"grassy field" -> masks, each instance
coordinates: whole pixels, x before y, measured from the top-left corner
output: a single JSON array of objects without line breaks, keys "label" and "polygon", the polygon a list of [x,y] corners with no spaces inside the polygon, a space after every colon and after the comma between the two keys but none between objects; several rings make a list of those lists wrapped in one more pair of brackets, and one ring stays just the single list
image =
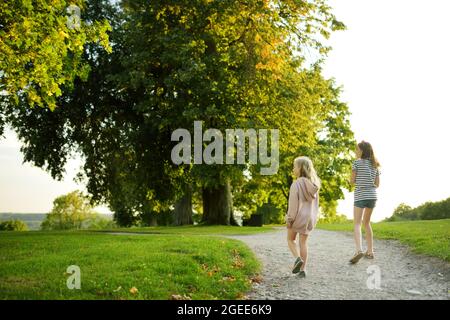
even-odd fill
[{"label": "grassy field", "polygon": [[[185,227],[181,228],[164,228],[164,234],[133,235],[113,235],[96,232],[0,232],[0,299],[170,299],[175,295],[190,299],[241,299],[246,291],[250,289],[252,281],[258,281],[257,273],[261,267],[254,255],[244,244],[238,241],[214,236],[220,234],[238,234],[270,231],[271,227],[257,228],[221,227]],[[66,283],[68,276],[65,271],[69,265],[78,265],[81,270],[81,290],[68,290]],[[154,231],[160,228],[145,228],[138,231]],[[189,230],[191,234],[186,234],[184,230]]]},{"label": "grassy field", "polygon": [[187,225],[189,226],[171,227],[162,226],[152,227],[139,227],[123,228],[119,228],[108,230],[101,230],[97,232],[114,232],[137,233],[166,234],[173,234],[196,235],[235,235],[252,234],[257,233],[274,231],[273,227],[274,225],[270,225],[259,227],[250,227],[246,226],[242,227],[228,226],[197,226]]},{"label": "grassy field", "polygon": [[[409,245],[414,252],[425,254],[441,258],[450,262],[450,219],[444,219],[442,220],[429,220],[413,221],[391,222],[381,222],[372,224],[374,237],[382,239],[396,239],[405,244]],[[342,223],[340,224],[319,224],[317,227],[322,229],[338,231],[353,231],[353,223]]]}]

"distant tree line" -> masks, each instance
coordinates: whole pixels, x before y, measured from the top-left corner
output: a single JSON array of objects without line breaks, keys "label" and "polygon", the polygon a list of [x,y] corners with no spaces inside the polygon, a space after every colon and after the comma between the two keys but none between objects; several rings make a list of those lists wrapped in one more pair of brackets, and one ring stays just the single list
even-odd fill
[{"label": "distant tree line", "polygon": [[418,220],[429,220],[446,219],[450,218],[450,198],[441,201],[435,202],[427,202],[415,208],[413,208],[405,203],[401,203],[394,211],[392,216],[386,219],[386,221]]}]

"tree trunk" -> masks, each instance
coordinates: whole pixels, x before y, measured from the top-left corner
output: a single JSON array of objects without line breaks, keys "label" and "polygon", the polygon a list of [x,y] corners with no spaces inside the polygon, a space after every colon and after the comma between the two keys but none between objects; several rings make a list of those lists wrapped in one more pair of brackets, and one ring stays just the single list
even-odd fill
[{"label": "tree trunk", "polygon": [[154,212],[147,207],[146,206],[140,214],[140,218],[141,222],[144,226],[158,226],[157,213]]},{"label": "tree trunk", "polygon": [[229,181],[223,185],[217,187],[213,187],[203,188],[202,196],[203,202],[203,213],[202,222],[205,222],[206,224],[227,225],[232,224],[237,225],[233,215],[233,207],[231,190],[231,186]]},{"label": "tree trunk", "polygon": [[148,226],[155,227],[153,226],[158,226],[158,224],[157,217],[155,213],[153,213],[150,217],[148,224]]},{"label": "tree trunk", "polygon": [[192,213],[192,188],[189,184],[185,189],[184,195],[175,203],[174,216],[174,225],[188,225],[193,224]]},{"label": "tree trunk", "polygon": [[116,208],[114,212],[114,219],[119,226],[124,227],[129,227],[133,225],[134,219],[133,215],[131,211],[125,208]]}]

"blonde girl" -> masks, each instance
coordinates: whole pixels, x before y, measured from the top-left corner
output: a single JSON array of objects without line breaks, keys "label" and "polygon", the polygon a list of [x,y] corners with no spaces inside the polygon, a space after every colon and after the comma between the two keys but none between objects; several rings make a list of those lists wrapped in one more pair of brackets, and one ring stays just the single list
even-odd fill
[{"label": "blonde girl", "polygon": [[[371,144],[365,141],[362,141],[357,145],[356,152],[357,159],[353,162],[352,169],[351,183],[356,186],[354,194],[354,237],[356,248],[356,252],[349,262],[355,264],[364,256],[370,259],[374,259],[373,244],[373,235],[370,222],[371,216],[377,200],[377,188],[379,187],[380,179],[379,163],[376,158]],[[364,225],[367,245],[367,251],[363,254],[362,247],[361,225]]]},{"label": "blonde girl", "polygon": [[[298,273],[300,277],[305,277],[308,254],[307,241],[309,233],[313,230],[316,224],[318,215],[320,181],[317,175],[312,162],[308,157],[299,157],[294,160],[293,168],[293,172],[295,179],[291,185],[289,194],[288,209],[286,216],[288,246],[295,259],[292,271],[294,273]],[[298,233],[299,235],[299,247],[297,247],[295,241]]]}]

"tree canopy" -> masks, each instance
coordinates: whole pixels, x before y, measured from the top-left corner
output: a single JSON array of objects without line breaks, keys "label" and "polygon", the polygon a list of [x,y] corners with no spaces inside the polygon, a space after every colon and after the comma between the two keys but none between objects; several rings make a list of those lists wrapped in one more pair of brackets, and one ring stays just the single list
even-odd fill
[{"label": "tree canopy", "polygon": [[55,199],[53,203],[53,208],[51,212],[47,214],[46,218],[41,224],[41,228],[44,230],[58,230],[81,229],[84,227],[87,222],[95,216],[88,198],[78,191],[74,191],[64,195],[60,196]]},{"label": "tree canopy", "polygon": [[36,105],[52,109],[56,108],[56,98],[62,96],[62,87],[70,87],[77,77],[86,79],[89,71],[89,66],[82,58],[87,43],[98,43],[107,51],[111,51],[108,41],[108,36],[107,32],[111,27],[106,19],[92,20],[85,16],[81,17],[84,7],[84,0],[67,1],[61,0],[56,1],[50,0],[35,1],[29,0],[20,1],[1,1],[0,6],[0,90],[2,94],[2,99],[7,100],[9,104],[17,104],[22,96],[30,106]]},{"label": "tree canopy", "polygon": [[[125,0],[117,3],[86,1],[83,16],[90,21],[107,20],[112,27],[109,36],[111,52],[106,52],[101,42],[85,42],[80,59],[90,70],[86,77],[75,77],[72,85],[62,85],[61,96],[55,97],[55,108],[45,101],[49,108],[32,108],[33,103],[27,98],[19,96],[17,108],[4,108],[2,114],[23,141],[24,159],[48,170],[56,178],[63,177],[65,160],[73,153],[81,154],[84,162],[80,177],[86,184],[94,202],[106,202],[115,213],[116,221],[122,225],[131,225],[141,216],[172,210],[192,214],[192,203],[200,202],[204,223],[234,224],[234,209],[250,214],[271,198],[278,208],[285,210],[287,188],[291,180],[292,161],[296,156],[307,155],[313,160],[323,181],[323,210],[332,214],[343,188],[349,188],[346,177],[350,169],[350,152],[354,143],[348,120],[348,107],[339,100],[340,90],[331,79],[325,79],[321,73],[321,63],[329,48],[322,43],[333,31],[343,29],[344,25],[336,19],[326,1],[215,1],[201,0],[163,1]],[[261,164],[208,165],[174,164],[171,160],[171,151],[176,142],[171,141],[171,133],[178,128],[185,128],[193,134],[193,121],[202,121],[204,127],[224,131],[229,128],[279,129],[279,171],[272,176],[260,175]],[[306,58],[312,51],[316,58],[312,63]],[[193,219],[176,219],[190,223]]]}]

